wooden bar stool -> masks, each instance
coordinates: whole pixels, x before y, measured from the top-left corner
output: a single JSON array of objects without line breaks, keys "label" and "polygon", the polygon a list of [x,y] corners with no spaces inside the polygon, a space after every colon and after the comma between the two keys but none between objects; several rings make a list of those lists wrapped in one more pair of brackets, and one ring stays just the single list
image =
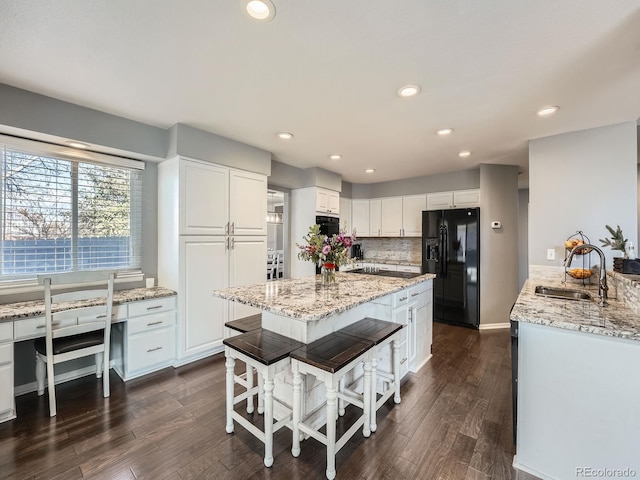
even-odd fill
[{"label": "wooden bar stool", "polygon": [[[377,410],[393,395],[395,404],[401,403],[400,388],[400,333],[404,325],[370,318],[366,318],[339,331],[355,337],[353,338],[371,340],[374,344],[371,350],[371,395],[370,428],[373,433],[377,428]],[[391,372],[377,370],[377,359],[383,348],[390,343],[392,344],[392,353]],[[377,398],[377,376],[381,377],[383,389],[381,397]]]},{"label": "wooden bar stool", "polygon": [[[265,444],[264,465],[270,467],[273,463],[273,433],[291,422],[292,417],[290,413],[275,423],[273,421],[273,402],[274,377],[291,363],[290,353],[304,345],[299,342],[261,328],[223,340],[225,347],[226,365],[226,431],[231,434],[234,430],[234,420],[255,436]],[[234,410],[234,405],[256,393],[257,386],[234,397],[234,389],[235,379],[234,368],[236,359],[242,360],[247,366],[253,367],[264,380],[264,430],[261,430]]]},{"label": "wooden bar stool", "polygon": [[[235,320],[229,321],[225,323],[225,338],[249,332],[261,328],[262,314],[261,313]],[[239,375],[235,375],[234,381],[242,386],[248,391],[253,389],[253,367],[246,365],[245,373]],[[262,394],[262,377],[258,374],[258,413],[262,414],[264,410]],[[246,409],[247,413],[252,413],[254,409],[253,394],[247,398],[247,404]]]},{"label": "wooden bar stool", "polygon": [[[334,332],[291,353],[291,365],[293,373],[293,440],[292,453],[295,458],[300,454],[301,433],[307,434],[327,446],[327,458],[326,477],[331,480],[336,476],[335,455],[362,425],[365,438],[370,435],[369,419],[371,395],[370,390],[370,358],[368,354],[374,343],[338,332]],[[311,417],[302,418],[302,374],[311,374],[319,381],[324,382],[326,389],[326,436],[305,422]],[[336,440],[337,403],[336,397],[362,408],[362,414],[340,438]],[[338,392],[341,379],[360,363],[364,363],[364,393],[358,396]]]}]

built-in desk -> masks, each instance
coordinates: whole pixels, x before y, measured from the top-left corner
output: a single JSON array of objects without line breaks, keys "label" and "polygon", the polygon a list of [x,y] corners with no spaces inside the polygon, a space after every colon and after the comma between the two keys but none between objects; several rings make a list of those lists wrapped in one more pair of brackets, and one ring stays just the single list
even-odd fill
[{"label": "built-in desk", "polygon": [[[124,381],[158,370],[174,363],[175,358],[176,338],[175,332],[176,318],[176,292],[161,287],[122,290],[114,292],[111,362],[114,369]],[[0,305],[0,386],[0,422],[15,418],[14,383],[14,343],[33,339],[44,335],[44,301],[29,301]],[[80,316],[79,318],[64,320],[71,324],[84,322],[89,320]],[[76,304],[60,305],[55,311],[73,308]]]}]

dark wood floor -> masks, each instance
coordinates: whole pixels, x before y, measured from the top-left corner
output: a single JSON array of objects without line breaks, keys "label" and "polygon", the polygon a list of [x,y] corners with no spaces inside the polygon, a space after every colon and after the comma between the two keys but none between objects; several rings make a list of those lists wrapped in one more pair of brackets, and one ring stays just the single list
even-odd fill
[{"label": "dark wood floor", "polygon": [[[275,434],[274,465],[269,470],[262,465],[263,445],[240,427],[231,435],[224,433],[224,357],[217,356],[177,369],[169,369],[125,384],[111,372],[111,398],[102,399],[100,384],[90,377],[57,386],[58,416],[52,419],[48,417],[47,397],[28,394],[17,398],[18,419],[0,425],[0,478],[71,480],[85,478],[124,479],[250,479],[258,478],[311,480],[325,478],[325,447],[313,439],[303,442],[300,458],[293,458],[290,453],[290,430],[284,429]],[[512,469],[512,443],[509,330],[481,331],[434,324],[433,359],[417,374],[409,375],[402,384],[402,403],[396,406],[391,399],[379,412],[378,431],[367,440],[357,433],[337,455],[337,479],[528,479],[535,478]]]}]

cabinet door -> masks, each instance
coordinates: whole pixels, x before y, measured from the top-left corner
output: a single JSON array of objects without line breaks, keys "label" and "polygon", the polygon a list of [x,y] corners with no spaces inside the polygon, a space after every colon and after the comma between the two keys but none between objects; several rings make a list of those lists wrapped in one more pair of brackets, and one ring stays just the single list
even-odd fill
[{"label": "cabinet door", "polygon": [[[409,349],[409,343],[411,339],[413,329],[409,323],[409,310],[407,305],[393,310],[392,319],[393,322],[405,325],[405,331],[403,335],[405,341],[400,344],[400,357],[399,361],[400,365],[400,371],[401,379],[409,371],[409,358],[410,354]],[[390,369],[390,362],[389,367]]]},{"label": "cabinet door", "polygon": [[373,199],[369,201],[370,217],[369,236],[374,237],[379,237],[381,234],[381,199]]},{"label": "cabinet door", "polygon": [[328,213],[336,214],[340,214],[340,197],[339,192],[329,191],[327,197],[328,197],[327,202],[328,200],[327,209]]},{"label": "cabinet door", "polygon": [[321,189],[316,189],[316,211],[320,213],[327,213],[329,208],[329,198],[328,191]]},{"label": "cabinet door", "polygon": [[415,310],[415,354],[412,360],[411,366],[411,370],[415,372],[425,361],[431,355],[432,333],[432,303],[430,302],[416,307]]},{"label": "cabinet door", "polygon": [[[229,286],[243,286],[259,284],[266,282],[267,256],[267,241],[266,237],[232,237],[230,240]],[[238,319],[261,312],[258,309],[235,302],[229,302],[229,315],[230,319]]]},{"label": "cabinet door", "polygon": [[267,235],[267,224],[266,220],[267,210],[267,179],[265,175],[248,172],[232,170],[230,174],[230,235]]},{"label": "cabinet door", "polygon": [[188,235],[206,234],[221,235],[225,234],[229,218],[229,173],[228,169],[212,165],[208,165],[187,160],[181,160],[180,169],[180,233]]},{"label": "cabinet door", "polygon": [[453,192],[440,192],[438,193],[433,193],[427,194],[427,210],[431,210],[448,209],[452,208],[453,204]]},{"label": "cabinet door", "polygon": [[479,206],[480,202],[480,189],[474,190],[453,191],[453,203],[454,207],[459,208],[475,207]]},{"label": "cabinet door", "polygon": [[353,229],[356,229],[356,237],[366,237],[370,235],[370,204],[369,200],[360,200],[352,199],[352,215]]},{"label": "cabinet door", "polygon": [[178,355],[182,357],[196,355],[216,347],[220,347],[222,343],[224,324],[227,320],[227,301],[213,296],[213,290],[224,288],[228,287],[228,264],[227,241],[226,237],[187,237],[181,239],[181,287],[179,296],[180,312],[180,323]]},{"label": "cabinet door", "polygon": [[380,198],[381,205],[380,222],[381,236],[390,237],[398,237],[402,236],[402,217],[403,201],[402,197]]},{"label": "cabinet door", "polygon": [[352,203],[350,199],[346,198],[340,197],[339,201],[340,205],[340,227],[341,229],[346,227],[346,232],[350,233],[354,227],[352,221],[352,212],[351,214],[352,207]]},{"label": "cabinet door", "polygon": [[422,211],[426,210],[426,195],[420,195],[404,196],[403,199],[402,212],[403,236],[410,237],[421,237],[422,233]]},{"label": "cabinet door", "polygon": [[[0,384],[3,386],[0,390],[0,414],[12,411],[14,407],[14,392],[13,369],[14,368],[13,363],[8,363],[0,366]],[[12,344],[8,344],[9,348],[13,348]]]}]

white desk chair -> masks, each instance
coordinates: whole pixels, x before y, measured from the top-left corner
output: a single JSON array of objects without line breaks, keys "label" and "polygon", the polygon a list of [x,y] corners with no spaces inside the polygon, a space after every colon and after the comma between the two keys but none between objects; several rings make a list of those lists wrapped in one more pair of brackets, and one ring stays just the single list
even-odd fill
[{"label": "white desk chair", "polygon": [[[38,275],[38,283],[44,285],[46,337],[35,340],[36,358],[36,376],[38,395],[44,395],[44,387],[45,369],[48,382],[50,416],[56,416],[56,405],[54,379],[54,364],[90,355],[96,355],[96,372],[98,378],[103,377],[103,397],[109,397],[109,348],[115,271],[86,271],[55,274]],[[106,288],[75,291],[53,295],[51,291],[53,284],[61,288],[71,288],[78,285],[98,282],[106,284]],[[74,302],[73,308],[60,310],[61,303]]]}]

